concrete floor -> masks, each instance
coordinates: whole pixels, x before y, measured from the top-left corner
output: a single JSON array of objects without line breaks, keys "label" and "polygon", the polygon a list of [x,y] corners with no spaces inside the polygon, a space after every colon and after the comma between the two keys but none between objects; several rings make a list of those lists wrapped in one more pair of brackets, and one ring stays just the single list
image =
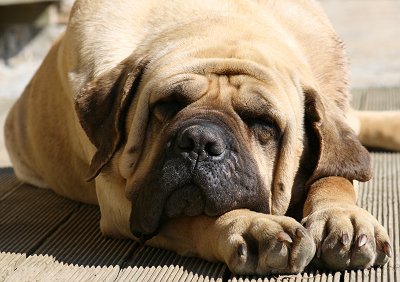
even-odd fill
[{"label": "concrete floor", "polygon": [[391,87],[400,85],[400,1],[394,0],[348,0],[344,1],[332,0],[323,0],[321,2],[338,33],[344,42],[350,59],[351,67],[352,88],[381,87]]},{"label": "concrete floor", "polygon": [[[337,31],[345,43],[351,63],[352,87],[357,88],[365,88],[373,86],[379,87],[384,86],[389,87],[400,86],[400,22],[399,18],[400,10],[400,0],[348,0],[344,1],[336,0],[320,0],[321,4],[325,9]],[[10,106],[17,96],[22,91],[27,80],[33,73],[38,63],[42,59],[37,57],[23,65],[19,65],[12,69],[5,69],[0,67],[0,128],[3,128],[5,116]],[[3,134],[0,134],[0,167],[11,165],[4,147]],[[40,44],[42,49],[49,48],[48,44]]]}]

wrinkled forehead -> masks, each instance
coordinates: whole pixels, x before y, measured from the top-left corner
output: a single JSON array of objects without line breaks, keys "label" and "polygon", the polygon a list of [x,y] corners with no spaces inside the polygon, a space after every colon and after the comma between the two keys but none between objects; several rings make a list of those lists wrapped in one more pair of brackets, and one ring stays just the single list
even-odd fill
[{"label": "wrinkled forehead", "polygon": [[217,96],[227,105],[231,106],[235,111],[253,116],[268,113],[269,117],[277,121],[281,127],[285,127],[287,120],[301,115],[297,108],[302,104],[299,92],[291,76],[286,77],[263,66],[250,61],[235,59],[198,59],[190,62],[181,64],[170,69],[166,67],[164,69],[157,68],[157,72],[153,72],[153,77],[148,77],[146,90],[149,94],[149,105],[161,100],[175,99],[187,105],[196,102],[204,97]]},{"label": "wrinkled forehead", "polygon": [[[298,139],[298,132],[302,130],[302,126],[304,115],[304,105],[300,94],[299,83],[293,83],[291,78],[283,78],[260,66],[255,66],[255,63],[243,60],[232,59],[228,61],[219,59],[214,60],[203,60],[177,61],[173,64],[147,66],[140,81],[137,91],[138,93],[136,102],[129,113],[127,125],[128,138],[127,143],[132,147],[140,148],[143,143],[145,134],[143,124],[147,124],[149,119],[149,111],[155,103],[164,99],[181,99],[185,105],[196,105],[196,102],[208,97],[211,90],[219,95],[221,88],[229,87],[232,91],[227,94],[229,98],[222,101],[222,106],[228,108],[233,114],[237,113],[240,117],[242,112],[250,117],[263,118],[260,114],[266,113],[268,118],[273,118],[284,134],[288,133],[287,139]],[[130,158],[125,162],[135,163],[140,157],[139,149],[137,153],[123,153]],[[121,167],[121,173],[127,177],[130,172]],[[215,83],[216,78],[221,78],[217,82],[225,81],[225,84]],[[219,103],[207,103],[213,108]]]}]

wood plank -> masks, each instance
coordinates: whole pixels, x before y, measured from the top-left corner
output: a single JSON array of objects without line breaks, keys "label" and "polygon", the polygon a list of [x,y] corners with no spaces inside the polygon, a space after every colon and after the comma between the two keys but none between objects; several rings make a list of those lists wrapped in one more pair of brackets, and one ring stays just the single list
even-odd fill
[{"label": "wood plank", "polygon": [[360,106],[359,110],[373,110],[377,111],[394,110],[400,110],[400,88],[367,88],[369,89],[359,90],[365,97],[365,102]]},{"label": "wood plank", "polygon": [[97,206],[87,205],[82,205],[53,233],[35,250],[34,255],[28,257],[9,277],[10,280],[21,281],[20,279],[26,279],[26,281],[49,281],[53,280],[72,281],[114,281],[118,275],[121,267],[138,245],[131,240],[118,240],[105,237],[101,234],[99,227],[100,212]]},{"label": "wood plank", "polygon": [[120,282],[127,281],[196,281],[201,281],[205,280],[210,281],[222,281],[224,275],[227,270],[226,266],[222,264],[215,264],[196,258],[182,257],[172,252],[143,246],[136,252],[127,263],[116,280]]},{"label": "wood plank", "polygon": [[48,236],[54,232],[62,222],[66,220],[79,205],[79,204],[58,196],[51,191],[37,188],[27,185],[22,185],[17,187],[9,194],[4,196],[2,201],[0,201],[0,249],[1,255],[0,270],[1,276],[7,277],[16,271],[23,262],[27,256],[37,249]]},{"label": "wood plank", "polygon": [[13,281],[91,281],[114,281],[118,275],[119,271],[119,266],[115,267],[111,266],[107,267],[95,266],[88,266],[73,264],[67,264],[56,259],[55,257],[47,255],[34,255],[28,257],[24,262],[19,265],[17,269],[8,276],[6,280]]},{"label": "wood plank", "polygon": [[56,228],[69,217],[80,204],[61,197],[48,190],[36,188],[28,185],[22,185],[0,203],[0,251],[4,252],[23,253],[29,254],[35,251],[49,235],[53,233]]},{"label": "wood plank", "polygon": [[113,266],[122,265],[128,259],[132,252],[139,247],[138,243],[128,239],[122,240],[118,240],[103,236],[99,228],[100,214],[99,207],[92,205],[82,205],[79,209],[74,212],[69,219],[44,241],[40,247],[35,250],[35,254],[50,255],[54,257],[59,261],[65,264],[74,264],[86,266]]},{"label": "wood plank", "polygon": [[0,252],[0,281],[3,281],[15,271],[22,262],[26,260],[26,256],[25,254]]},{"label": "wood plank", "polygon": [[0,201],[5,197],[12,191],[18,187],[21,183],[19,182],[15,176],[12,168],[8,167],[4,168],[0,168]]}]

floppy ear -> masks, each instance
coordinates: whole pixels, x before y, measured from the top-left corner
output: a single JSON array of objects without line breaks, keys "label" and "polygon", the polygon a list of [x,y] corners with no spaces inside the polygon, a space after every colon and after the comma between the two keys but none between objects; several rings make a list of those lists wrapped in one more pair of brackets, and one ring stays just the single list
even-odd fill
[{"label": "floppy ear", "polygon": [[131,102],[145,64],[142,60],[136,60],[132,58],[128,58],[111,70],[90,82],[84,87],[75,100],[75,109],[81,125],[90,140],[95,146],[97,150],[91,161],[88,179],[88,181],[92,180],[100,173],[102,169],[111,159],[123,138],[125,120],[123,116]]},{"label": "floppy ear", "polygon": [[350,180],[368,181],[372,177],[370,156],[367,150],[363,147],[355,134],[352,130],[344,121],[343,112],[335,105],[328,105],[324,104],[317,92],[308,88],[305,92],[305,124],[310,127],[311,131],[315,134],[315,138],[314,142],[310,142],[311,146],[310,151],[319,151],[315,169],[307,184],[311,184],[321,178],[331,176],[340,176]]}]

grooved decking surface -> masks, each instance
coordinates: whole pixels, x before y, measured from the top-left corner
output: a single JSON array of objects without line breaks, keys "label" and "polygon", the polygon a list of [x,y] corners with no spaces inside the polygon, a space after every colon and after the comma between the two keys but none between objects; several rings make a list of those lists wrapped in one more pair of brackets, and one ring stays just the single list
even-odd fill
[{"label": "grooved decking surface", "polygon": [[[99,228],[99,210],[97,206],[84,205],[59,197],[50,191],[20,184],[16,179],[11,168],[0,168],[0,281],[217,281],[322,281],[400,281],[399,219],[400,199],[400,153],[384,152],[372,152],[374,171],[374,178],[369,182],[360,185],[358,203],[372,213],[388,229],[393,249],[393,257],[385,267],[365,270],[330,273],[316,270],[311,270],[302,274],[289,276],[251,277],[233,276],[224,264],[213,264],[200,259],[182,257],[168,251],[145,247],[129,240],[118,240],[102,237]],[[355,91],[353,104],[356,108],[368,110],[400,110],[400,89],[369,89]]]}]

